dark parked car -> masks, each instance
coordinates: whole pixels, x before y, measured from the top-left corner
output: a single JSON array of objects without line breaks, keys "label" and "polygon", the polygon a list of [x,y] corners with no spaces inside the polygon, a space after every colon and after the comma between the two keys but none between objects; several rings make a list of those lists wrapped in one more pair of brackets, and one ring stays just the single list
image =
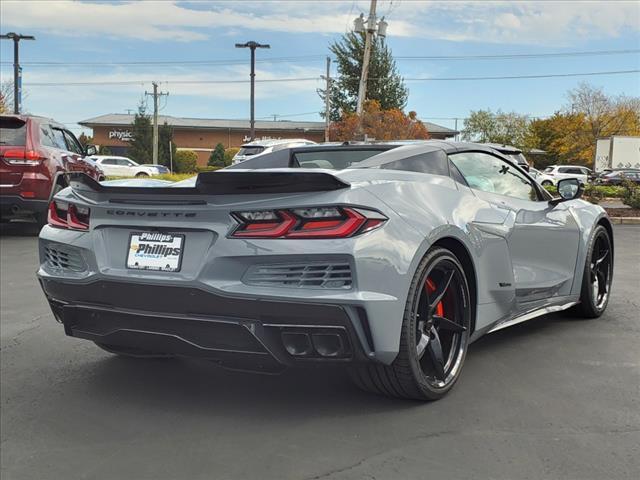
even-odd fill
[{"label": "dark parked car", "polygon": [[73,134],[63,125],[49,118],[27,115],[1,115],[0,120],[0,220],[5,221],[19,218],[32,217],[42,224],[46,223],[47,208],[50,195],[66,186],[64,178],[60,176],[56,178],[57,172],[82,172],[99,181],[105,177],[96,163],[84,157],[96,153],[93,146],[83,147]]},{"label": "dark parked car", "polygon": [[610,172],[604,174],[596,179],[596,183],[599,185],[621,185],[626,182],[629,181],[640,184],[640,170],[632,169],[624,169],[622,170],[614,170]]},{"label": "dark parked car", "polygon": [[502,144],[490,143],[486,143],[486,145],[512,160],[519,166],[525,170],[525,171],[529,171],[529,165],[526,159],[521,150],[516,147]]}]

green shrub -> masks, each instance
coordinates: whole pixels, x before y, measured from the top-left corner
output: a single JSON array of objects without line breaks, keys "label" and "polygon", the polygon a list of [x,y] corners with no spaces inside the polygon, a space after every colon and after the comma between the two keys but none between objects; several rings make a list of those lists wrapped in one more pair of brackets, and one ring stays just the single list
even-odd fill
[{"label": "green shrub", "polygon": [[632,208],[636,209],[640,209],[640,186],[630,181],[626,181],[623,187],[625,191],[622,200],[624,204]]},{"label": "green shrub", "polygon": [[197,155],[195,151],[189,150],[179,150],[176,154],[174,161],[174,168],[176,173],[195,173],[197,170]]},{"label": "green shrub", "polygon": [[196,171],[199,173],[204,172],[209,172],[218,170],[223,167],[215,166],[205,166],[203,167],[197,167]]},{"label": "green shrub", "polygon": [[[623,198],[625,191],[625,187],[621,186],[611,186],[601,185],[587,184],[583,195],[589,199],[600,200],[604,198]],[[551,184],[543,187],[549,192],[555,196],[557,193],[557,188]]]},{"label": "green shrub", "polygon": [[231,147],[233,148],[228,148],[225,150],[224,157],[224,162],[225,166],[227,166],[231,165],[232,161],[233,158],[240,149],[239,148]]},{"label": "green shrub", "polygon": [[212,151],[208,160],[208,166],[215,167],[225,167],[225,149],[223,143],[218,143],[213,151]]}]

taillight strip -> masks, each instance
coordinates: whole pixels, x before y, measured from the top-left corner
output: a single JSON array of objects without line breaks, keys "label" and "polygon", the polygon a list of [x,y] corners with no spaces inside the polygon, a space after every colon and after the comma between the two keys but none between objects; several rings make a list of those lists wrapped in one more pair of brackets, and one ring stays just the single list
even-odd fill
[{"label": "taillight strip", "polygon": [[229,236],[239,238],[325,239],[346,238],[373,230],[381,226],[387,221],[387,217],[376,211],[360,208],[336,206],[323,207],[282,209],[263,211],[233,212],[232,216],[240,223]]},{"label": "taillight strip", "polygon": [[[55,200],[49,203],[47,218],[48,224],[53,227],[85,231],[89,229],[89,223],[82,220],[79,217],[78,207],[73,204],[68,204],[66,212],[66,218],[62,218],[58,213],[56,201]],[[87,221],[91,210],[87,208]]]}]

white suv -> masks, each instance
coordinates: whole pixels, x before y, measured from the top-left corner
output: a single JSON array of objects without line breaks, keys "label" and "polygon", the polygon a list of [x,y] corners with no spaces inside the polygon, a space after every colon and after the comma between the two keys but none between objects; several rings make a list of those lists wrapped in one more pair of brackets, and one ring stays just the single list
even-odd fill
[{"label": "white suv", "polygon": [[583,185],[587,184],[592,173],[592,171],[588,168],[583,166],[567,165],[557,165],[553,166],[548,166],[543,173],[551,178],[551,180],[555,186],[559,180],[567,178],[577,178]]},{"label": "white suv", "polygon": [[316,142],[304,139],[272,139],[268,140],[256,140],[252,142],[244,144],[233,158],[232,163],[234,165],[254,156],[268,153],[290,147],[310,145],[315,145]]},{"label": "white suv", "polygon": [[156,167],[140,165],[126,157],[114,156],[108,155],[110,156],[93,156],[90,158],[97,163],[106,176],[132,177],[143,177],[157,175],[160,173]]},{"label": "white suv", "polygon": [[550,185],[554,185],[554,181],[553,177],[546,174],[534,168],[530,168],[529,173],[538,183],[544,186]]}]

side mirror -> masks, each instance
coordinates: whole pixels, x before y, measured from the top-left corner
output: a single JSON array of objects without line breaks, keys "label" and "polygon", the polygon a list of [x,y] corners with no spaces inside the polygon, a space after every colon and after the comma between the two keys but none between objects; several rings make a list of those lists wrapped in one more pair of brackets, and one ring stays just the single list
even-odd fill
[{"label": "side mirror", "polygon": [[85,154],[86,156],[90,156],[97,155],[98,153],[97,147],[94,145],[87,145],[85,148]]},{"label": "side mirror", "polygon": [[558,193],[560,197],[552,200],[549,202],[553,205],[566,201],[575,199],[580,198],[583,192],[583,186],[578,179],[574,178],[566,178],[558,181],[557,186]]}]

